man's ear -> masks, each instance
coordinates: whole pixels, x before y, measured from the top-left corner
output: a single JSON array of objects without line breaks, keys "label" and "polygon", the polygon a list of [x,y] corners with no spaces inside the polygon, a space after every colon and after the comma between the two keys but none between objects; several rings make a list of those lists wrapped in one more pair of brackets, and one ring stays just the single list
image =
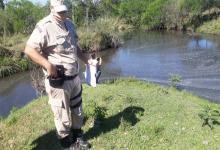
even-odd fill
[{"label": "man's ear", "polygon": [[52,6],[50,6],[50,10],[53,14],[55,12],[54,9],[54,7]]}]

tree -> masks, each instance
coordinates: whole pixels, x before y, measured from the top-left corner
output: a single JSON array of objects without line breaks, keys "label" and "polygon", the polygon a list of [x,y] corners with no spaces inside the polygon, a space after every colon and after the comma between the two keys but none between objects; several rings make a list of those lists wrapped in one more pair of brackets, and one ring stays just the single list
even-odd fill
[{"label": "tree", "polygon": [[119,16],[126,19],[128,21],[126,22],[135,26],[140,26],[141,24],[141,18],[146,9],[149,4],[149,0],[125,0],[123,1],[119,4],[118,9]]},{"label": "tree", "polygon": [[7,15],[5,8],[5,4],[3,0],[0,0],[0,20],[1,18],[0,27],[0,35],[4,36],[3,37],[3,45],[5,45],[6,41],[6,40],[7,32],[6,34],[7,30],[7,27],[9,27],[9,17]]},{"label": "tree", "polygon": [[7,25],[9,22],[9,20],[5,11],[4,10],[0,10],[0,20],[1,18],[0,27],[0,34],[3,38],[3,45],[5,45],[6,41],[6,37],[7,33],[6,35],[7,29]]},{"label": "tree", "polygon": [[11,15],[11,20],[13,28],[13,31],[10,32],[17,33],[23,33],[27,34],[31,32],[38,21],[44,16],[47,11],[47,9],[37,5],[35,5],[31,2],[27,0],[13,0],[9,2],[7,6],[7,12],[10,17]]},{"label": "tree", "polygon": [[85,24],[89,24],[90,20],[96,20],[99,15],[97,7],[97,3],[94,3],[93,0],[77,0],[71,1],[73,0],[68,0],[67,3],[68,8],[69,16],[71,16],[73,20],[77,25],[81,25],[85,23]]},{"label": "tree", "polygon": [[4,10],[5,6],[4,1],[2,0],[0,0],[0,8]]},{"label": "tree", "polygon": [[112,15],[117,15],[118,13],[118,7],[120,3],[120,1],[118,0],[102,0],[98,2],[97,3],[97,7],[99,15],[107,15],[105,16]]}]

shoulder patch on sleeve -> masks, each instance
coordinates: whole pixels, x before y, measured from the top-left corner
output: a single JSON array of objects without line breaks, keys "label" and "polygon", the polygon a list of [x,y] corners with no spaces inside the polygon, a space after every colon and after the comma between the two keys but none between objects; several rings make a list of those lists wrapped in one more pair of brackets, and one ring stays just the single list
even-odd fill
[{"label": "shoulder patch on sleeve", "polygon": [[51,23],[51,21],[49,17],[46,17],[44,18],[38,22],[36,26],[34,27],[40,32],[44,31],[42,30],[47,23]]},{"label": "shoulder patch on sleeve", "polygon": [[35,29],[37,29],[41,34],[42,30],[39,25],[37,25],[36,24]]}]

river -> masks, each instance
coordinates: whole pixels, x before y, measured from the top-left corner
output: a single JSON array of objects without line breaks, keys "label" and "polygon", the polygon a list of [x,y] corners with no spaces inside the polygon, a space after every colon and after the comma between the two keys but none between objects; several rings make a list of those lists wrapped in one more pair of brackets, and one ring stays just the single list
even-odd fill
[{"label": "river", "polygon": [[[220,37],[207,35],[199,36],[192,36],[178,32],[138,32],[127,35],[121,48],[100,52],[97,54],[103,58],[102,73],[101,80],[118,77],[129,77],[131,76],[143,80],[161,84],[166,86],[171,75],[172,74],[178,74],[182,78],[180,83],[178,85],[181,89],[185,89],[197,95],[218,103],[220,102],[220,43],[219,39]],[[0,80],[0,116],[7,116],[13,106],[17,107],[21,107],[36,97],[35,91],[32,87],[31,81],[29,73],[22,73],[6,78]],[[81,65],[81,78],[84,69],[84,65]]]}]

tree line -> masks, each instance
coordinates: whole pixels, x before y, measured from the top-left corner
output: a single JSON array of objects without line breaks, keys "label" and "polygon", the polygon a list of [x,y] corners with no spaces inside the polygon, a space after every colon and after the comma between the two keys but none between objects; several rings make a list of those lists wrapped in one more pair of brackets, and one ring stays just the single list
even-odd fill
[{"label": "tree line", "polygon": [[[105,16],[116,16],[125,19],[127,23],[132,25],[138,28],[141,27],[148,29],[170,29],[183,30],[189,27],[197,28],[203,21],[215,18],[219,16],[220,0],[67,0],[69,10],[68,15],[74,22],[78,26],[85,25],[89,25],[93,21],[100,17]],[[8,1],[4,0],[0,0],[0,37],[9,36],[17,33],[28,34],[32,31],[36,24],[41,18],[49,13],[49,1],[43,6],[39,4],[34,4],[27,0],[12,0]],[[207,10],[209,14],[204,14]]]}]

